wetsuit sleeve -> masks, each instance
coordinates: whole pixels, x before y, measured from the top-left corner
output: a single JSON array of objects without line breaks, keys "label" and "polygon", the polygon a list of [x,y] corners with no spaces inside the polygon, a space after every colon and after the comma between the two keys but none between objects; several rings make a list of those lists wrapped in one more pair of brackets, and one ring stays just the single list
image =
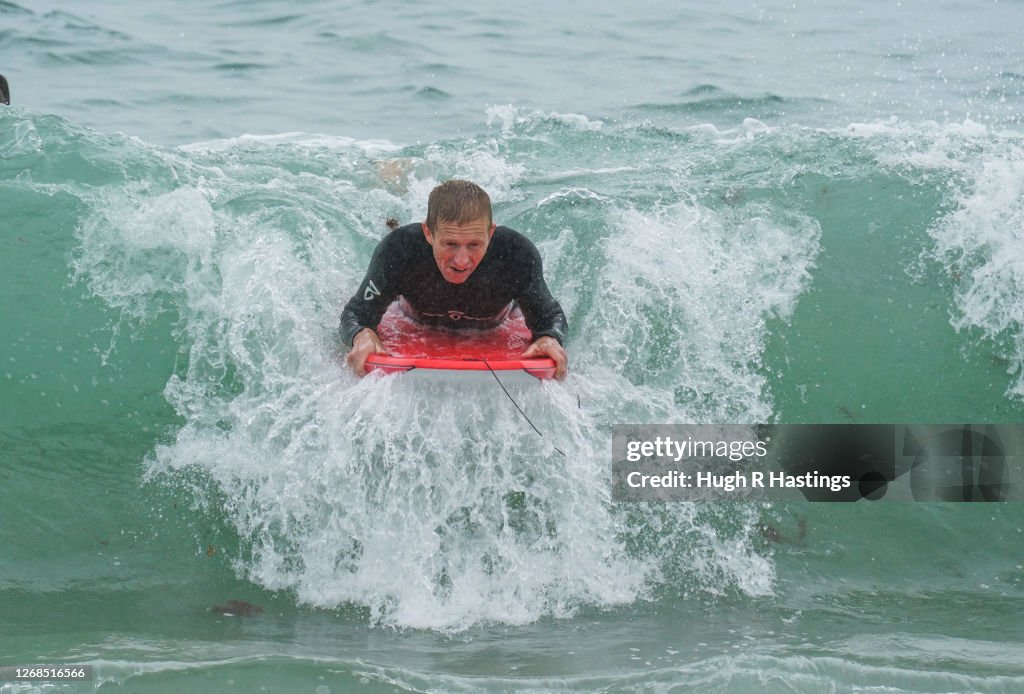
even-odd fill
[{"label": "wetsuit sleeve", "polygon": [[525,249],[526,281],[518,301],[527,325],[531,330],[534,341],[543,336],[551,336],[563,345],[567,334],[567,321],[559,302],[553,298],[544,279],[542,261],[538,250],[531,242],[527,242]]},{"label": "wetsuit sleeve", "polygon": [[401,274],[402,256],[396,242],[397,237],[393,231],[381,241],[375,250],[364,279],[346,305],[341,315],[339,332],[342,342],[351,349],[355,335],[364,328],[376,330],[383,315],[399,292],[398,280]]}]

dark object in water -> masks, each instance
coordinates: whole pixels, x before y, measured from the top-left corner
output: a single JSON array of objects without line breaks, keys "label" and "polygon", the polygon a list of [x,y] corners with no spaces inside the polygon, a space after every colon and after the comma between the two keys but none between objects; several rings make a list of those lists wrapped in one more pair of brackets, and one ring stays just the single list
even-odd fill
[{"label": "dark object in water", "polygon": [[759,528],[760,532],[762,538],[771,543],[780,544],[802,544],[806,538],[807,530],[806,519],[798,518],[798,533],[796,539],[789,538],[773,525],[766,523]]},{"label": "dark object in water", "polygon": [[265,611],[262,607],[240,600],[229,600],[222,604],[213,606],[210,611],[221,613],[226,616],[239,616],[246,617],[258,615]]},{"label": "dark object in water", "polygon": [[400,226],[399,221],[395,218],[387,218],[385,223],[387,227],[391,230],[395,230]]},{"label": "dark object in water", "polygon": [[9,85],[5,77],[0,73],[0,100],[6,105],[10,105],[10,92]]}]

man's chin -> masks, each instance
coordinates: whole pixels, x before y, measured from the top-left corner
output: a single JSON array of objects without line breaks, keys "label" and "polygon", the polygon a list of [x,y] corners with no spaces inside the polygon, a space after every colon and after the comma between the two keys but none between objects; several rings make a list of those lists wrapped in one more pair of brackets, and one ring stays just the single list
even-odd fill
[{"label": "man's chin", "polygon": [[450,283],[457,284],[463,283],[468,279],[472,272],[464,272],[458,273],[451,271],[444,274],[445,279]]}]

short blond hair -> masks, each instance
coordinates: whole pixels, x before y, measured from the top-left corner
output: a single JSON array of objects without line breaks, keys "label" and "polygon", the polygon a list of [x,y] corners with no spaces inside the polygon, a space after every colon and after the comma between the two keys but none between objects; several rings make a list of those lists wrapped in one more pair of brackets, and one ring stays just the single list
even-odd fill
[{"label": "short blond hair", "polygon": [[434,232],[438,221],[463,224],[487,217],[489,227],[492,222],[491,202],[487,193],[476,184],[466,180],[453,179],[444,182],[434,188],[429,195],[426,226]]}]

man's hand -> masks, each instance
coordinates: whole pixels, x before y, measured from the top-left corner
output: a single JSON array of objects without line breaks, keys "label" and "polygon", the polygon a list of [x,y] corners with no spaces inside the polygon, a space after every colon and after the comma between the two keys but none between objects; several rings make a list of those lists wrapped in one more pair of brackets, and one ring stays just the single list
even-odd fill
[{"label": "man's hand", "polygon": [[382,343],[373,329],[365,328],[356,334],[353,340],[353,345],[346,358],[348,363],[358,377],[366,376],[365,363],[367,358],[373,353],[386,353]]},{"label": "man's hand", "polygon": [[564,380],[567,372],[567,353],[559,342],[554,338],[550,336],[543,336],[531,344],[521,355],[522,358],[536,358],[547,356],[551,358],[555,363],[556,367],[555,378],[558,380]]}]

